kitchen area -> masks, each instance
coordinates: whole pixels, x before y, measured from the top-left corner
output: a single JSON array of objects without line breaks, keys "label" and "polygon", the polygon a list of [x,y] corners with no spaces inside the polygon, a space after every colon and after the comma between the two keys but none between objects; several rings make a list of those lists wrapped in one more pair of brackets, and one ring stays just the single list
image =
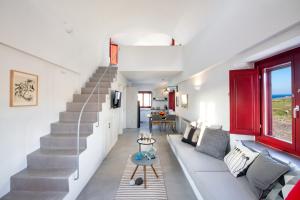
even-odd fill
[{"label": "kitchen area", "polygon": [[155,89],[151,91],[138,91],[138,99],[139,103],[138,116],[139,125],[142,126],[148,126],[149,120],[149,118],[153,115],[159,115],[164,116],[170,114],[175,114],[174,109],[175,111],[175,91],[171,91],[165,88],[158,88],[160,89]]}]

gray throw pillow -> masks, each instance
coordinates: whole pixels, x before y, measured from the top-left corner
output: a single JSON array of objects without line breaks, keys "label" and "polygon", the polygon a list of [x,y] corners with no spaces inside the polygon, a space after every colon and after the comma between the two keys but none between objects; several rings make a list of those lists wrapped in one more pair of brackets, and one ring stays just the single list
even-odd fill
[{"label": "gray throw pillow", "polygon": [[219,130],[214,129],[206,128],[203,135],[200,145],[196,147],[196,151],[198,151],[209,155],[221,160],[224,159],[226,151],[229,141],[229,135],[227,131]]},{"label": "gray throw pillow", "polygon": [[268,151],[264,150],[259,155],[250,166],[247,172],[246,176],[250,184],[252,190],[258,198],[262,198],[261,197],[264,191],[268,189],[275,181],[288,171],[289,171],[290,167],[286,164],[277,160],[273,159],[269,154]]}]

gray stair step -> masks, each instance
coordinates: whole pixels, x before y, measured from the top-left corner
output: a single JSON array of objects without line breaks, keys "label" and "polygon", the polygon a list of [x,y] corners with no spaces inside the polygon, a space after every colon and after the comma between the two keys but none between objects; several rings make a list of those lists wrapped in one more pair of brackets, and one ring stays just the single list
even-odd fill
[{"label": "gray stair step", "polygon": [[[96,73],[103,73],[106,69],[108,67],[99,67],[96,71]],[[115,67],[111,67],[107,70],[113,72],[117,72],[117,68]]]},{"label": "gray stair step", "polygon": [[[73,101],[74,103],[79,102],[85,102],[89,96],[89,94],[74,94],[73,97]],[[94,103],[98,101],[98,94],[93,94],[95,95],[92,95],[89,102],[92,103]],[[106,95],[106,94],[99,94],[99,101],[103,103],[104,101],[105,103]]]},{"label": "gray stair step", "polygon": [[[77,133],[78,124],[76,123],[68,123],[56,122],[51,124],[51,133],[67,133],[65,134],[72,133]],[[80,128],[80,133],[93,133],[93,123],[81,123]]]},{"label": "gray stair step", "polygon": [[[112,82],[114,78],[115,77],[110,77],[106,76],[102,78],[100,82]],[[100,77],[96,77],[92,76],[89,80],[91,82],[98,82]]]},{"label": "gray stair step", "polygon": [[104,71],[102,74],[102,72],[98,73],[100,72],[96,72],[90,77],[95,78],[97,78],[99,80],[102,76],[103,78],[107,77],[112,79],[115,78],[117,73],[115,72],[106,72],[104,75]]},{"label": "gray stair step", "polygon": [[32,153],[27,156],[27,165],[28,169],[75,169],[76,167],[77,152],[75,149],[71,150],[46,150],[40,149]]},{"label": "gray stair step", "polygon": [[11,190],[14,191],[61,191],[68,192],[69,190],[69,185],[68,180],[71,175],[76,171],[72,169],[44,169],[40,170],[34,169],[25,169],[11,177]]},{"label": "gray stair step", "polygon": [[[40,138],[40,143],[41,149],[76,149],[77,147],[77,135],[61,134],[59,135],[52,134],[48,135],[47,135]],[[84,135],[80,135],[79,141],[80,147],[81,151],[82,150],[86,149],[87,145],[87,137]]]},{"label": "gray stair step", "polygon": [[[60,132],[52,132],[51,135],[58,136],[62,136],[60,135],[64,136],[68,135],[70,136],[77,137],[77,131],[75,132],[70,132],[66,133]],[[80,132],[80,137],[86,137],[86,138],[93,134],[94,133],[84,133]]]},{"label": "gray stair step", "polygon": [[2,198],[0,199],[3,200],[61,200],[66,196],[67,192],[45,192],[27,191],[14,191],[10,192]]},{"label": "gray stair step", "polygon": [[[111,86],[111,82],[100,82],[99,87],[108,88]],[[84,85],[87,87],[91,87],[94,88],[96,86],[97,82],[88,82]]]},{"label": "gray stair step", "polygon": [[[109,88],[98,88],[100,89],[96,89],[93,94],[99,94],[97,93],[102,94],[108,94]],[[81,88],[81,93],[84,94],[91,94],[94,88],[92,87],[84,87],[86,88]]]},{"label": "gray stair step", "polygon": [[[91,102],[89,103],[88,103],[84,109],[84,112],[98,112],[102,110],[102,103],[104,102],[99,102],[99,104],[96,102]],[[70,112],[80,112],[83,107],[84,103],[85,102],[71,102],[67,103],[67,111]]]},{"label": "gray stair step", "polygon": [[[59,121],[62,122],[78,122],[80,113],[79,111],[77,112],[60,112],[59,117]],[[83,112],[82,114],[81,121],[84,122],[96,122],[97,120],[97,112]]]}]

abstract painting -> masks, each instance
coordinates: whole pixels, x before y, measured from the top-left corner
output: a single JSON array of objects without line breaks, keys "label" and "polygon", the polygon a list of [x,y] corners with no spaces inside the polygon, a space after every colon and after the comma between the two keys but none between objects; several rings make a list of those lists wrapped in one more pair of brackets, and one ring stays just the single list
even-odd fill
[{"label": "abstract painting", "polygon": [[38,76],[36,75],[18,71],[14,70],[10,70],[10,105],[11,107],[20,106],[34,106],[38,105]]}]

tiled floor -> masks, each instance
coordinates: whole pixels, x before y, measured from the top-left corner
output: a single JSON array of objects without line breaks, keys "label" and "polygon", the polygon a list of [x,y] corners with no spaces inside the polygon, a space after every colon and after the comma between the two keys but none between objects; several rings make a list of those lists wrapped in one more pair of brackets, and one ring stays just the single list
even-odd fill
[{"label": "tiled floor", "polygon": [[[101,165],[95,174],[81,193],[78,198],[78,200],[112,200],[114,197],[117,190],[129,155],[139,150],[136,141],[137,135],[141,132],[148,132],[148,124],[144,124],[140,129],[126,129],[124,134],[120,135],[117,143]],[[162,166],[169,200],[192,200],[196,199],[190,186],[180,166],[172,152],[166,138],[166,133],[154,129],[153,135],[157,140],[156,146],[158,150]]]}]

